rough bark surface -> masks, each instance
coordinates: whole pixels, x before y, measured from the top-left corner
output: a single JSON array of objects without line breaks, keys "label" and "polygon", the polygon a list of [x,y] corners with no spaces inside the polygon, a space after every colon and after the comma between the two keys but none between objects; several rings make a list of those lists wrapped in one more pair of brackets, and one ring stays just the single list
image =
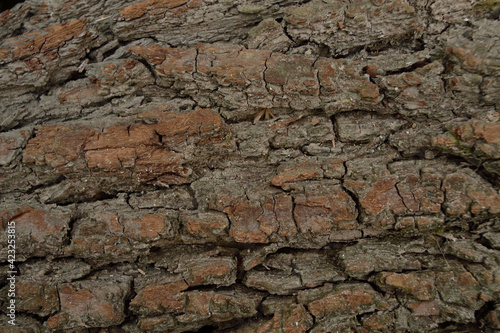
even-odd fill
[{"label": "rough bark surface", "polygon": [[[314,0],[310,1],[158,0],[135,1],[101,0],[26,1],[0,14],[0,252],[2,261],[0,295],[0,332],[287,332],[479,332],[500,329],[500,110],[500,8],[498,0]],[[10,221],[16,222],[17,326],[9,326],[6,308],[8,304],[7,226]]]}]

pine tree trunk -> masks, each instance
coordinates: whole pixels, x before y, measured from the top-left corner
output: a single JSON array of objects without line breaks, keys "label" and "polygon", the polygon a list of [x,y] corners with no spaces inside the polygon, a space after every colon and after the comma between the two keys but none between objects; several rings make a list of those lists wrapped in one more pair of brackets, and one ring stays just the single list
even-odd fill
[{"label": "pine tree trunk", "polygon": [[0,257],[2,261],[0,293],[0,332],[113,332],[479,332],[500,329],[500,235],[500,115],[498,108],[500,101],[500,7],[497,0],[314,0],[310,1],[158,0],[135,1],[101,0],[28,0],[0,14]]}]

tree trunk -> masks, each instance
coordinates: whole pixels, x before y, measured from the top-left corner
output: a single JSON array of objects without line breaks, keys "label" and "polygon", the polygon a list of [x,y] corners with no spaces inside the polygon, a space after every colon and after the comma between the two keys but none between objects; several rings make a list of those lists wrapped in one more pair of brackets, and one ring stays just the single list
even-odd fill
[{"label": "tree trunk", "polygon": [[28,0],[1,14],[0,19],[0,251],[2,260],[0,300],[0,332],[36,332],[474,332],[500,330],[499,214],[500,210],[500,40],[499,3],[495,0],[314,0],[310,1],[158,0],[135,1],[101,0]]}]

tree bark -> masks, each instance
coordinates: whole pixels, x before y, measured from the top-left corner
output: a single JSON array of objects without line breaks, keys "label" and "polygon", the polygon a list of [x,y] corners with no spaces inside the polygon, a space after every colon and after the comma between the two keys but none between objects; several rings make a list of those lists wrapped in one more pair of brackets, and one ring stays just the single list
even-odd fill
[{"label": "tree bark", "polygon": [[[475,332],[500,330],[500,236],[500,114],[499,1],[438,0],[266,1],[152,0],[140,1],[96,0],[40,1],[28,0],[0,14],[0,251],[1,255],[0,332],[11,332],[13,322],[18,332]],[[15,321],[8,306],[15,300]],[[10,293],[15,278],[15,298]]]}]

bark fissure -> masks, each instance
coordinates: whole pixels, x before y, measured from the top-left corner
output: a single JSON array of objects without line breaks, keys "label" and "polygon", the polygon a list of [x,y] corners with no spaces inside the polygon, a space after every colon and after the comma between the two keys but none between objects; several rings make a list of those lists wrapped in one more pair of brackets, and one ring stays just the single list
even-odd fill
[{"label": "bark fissure", "polygon": [[[499,24],[483,7],[499,10],[497,4],[448,1],[308,1],[270,0],[244,3],[189,0],[78,1],[21,4],[0,15],[0,232],[0,253],[7,259],[9,221],[16,224],[17,307],[19,328],[47,332],[106,329],[127,332],[327,332],[331,331],[440,332],[464,328],[499,329],[498,281],[500,177],[497,51]],[[0,324],[7,325],[8,283],[0,282]]]}]

